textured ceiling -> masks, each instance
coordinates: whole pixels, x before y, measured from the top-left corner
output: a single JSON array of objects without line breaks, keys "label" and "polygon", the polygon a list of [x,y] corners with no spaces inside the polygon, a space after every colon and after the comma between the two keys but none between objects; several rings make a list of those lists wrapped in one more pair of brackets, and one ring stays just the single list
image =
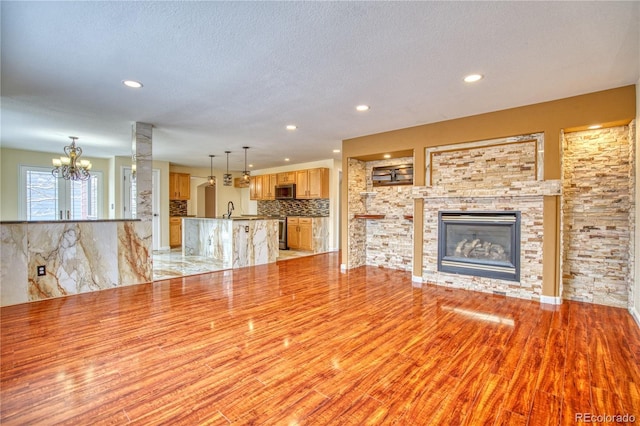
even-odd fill
[{"label": "textured ceiling", "polygon": [[[154,124],[154,158],[180,164],[209,167],[209,154],[224,156],[224,150],[231,150],[231,169],[243,169],[242,146],[250,146],[249,159],[257,169],[282,165],[286,156],[294,163],[340,157],[331,150],[339,148],[343,139],[560,98],[637,83],[640,73],[640,2],[99,2],[1,2],[1,59],[1,146],[60,153],[69,135],[76,135],[87,156],[130,155],[131,123],[137,121]],[[461,78],[473,71],[487,76],[475,85],[464,84]],[[134,91],[120,84],[125,78],[143,81],[144,88]],[[367,113],[355,112],[356,104],[372,105]],[[292,132],[285,129],[288,123],[299,127]]]}]

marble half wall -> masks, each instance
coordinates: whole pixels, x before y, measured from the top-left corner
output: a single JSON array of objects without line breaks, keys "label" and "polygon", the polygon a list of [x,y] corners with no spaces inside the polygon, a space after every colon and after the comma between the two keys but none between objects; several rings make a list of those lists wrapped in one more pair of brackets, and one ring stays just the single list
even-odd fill
[{"label": "marble half wall", "polygon": [[[151,237],[151,224],[138,221],[116,221],[76,222],[57,222],[1,224],[2,243],[0,295],[0,302],[2,306],[100,290],[152,281],[152,260],[148,248]],[[39,267],[44,267],[44,275],[39,274]]]},{"label": "marble half wall", "polygon": [[222,262],[222,268],[234,268],[257,265],[276,262],[279,253],[278,242],[278,220],[273,219],[255,220],[221,219],[209,218],[182,218],[183,234],[182,247],[183,255],[208,257]]}]

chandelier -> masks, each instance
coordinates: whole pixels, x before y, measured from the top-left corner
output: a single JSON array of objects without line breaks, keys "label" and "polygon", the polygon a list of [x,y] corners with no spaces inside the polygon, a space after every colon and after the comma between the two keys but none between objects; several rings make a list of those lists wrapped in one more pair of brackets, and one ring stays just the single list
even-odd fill
[{"label": "chandelier", "polygon": [[53,177],[62,178],[67,180],[78,181],[88,180],[91,177],[89,172],[92,166],[89,160],[80,160],[79,158],[82,154],[82,149],[76,145],[76,141],[79,137],[69,136],[72,141],[70,145],[64,147],[64,151],[66,155],[59,158],[51,159],[54,166],[52,173]]},{"label": "chandelier", "polygon": [[242,148],[245,150],[245,165],[244,169],[242,173],[242,177],[243,181],[248,182],[250,179],[250,173],[247,169],[247,150],[250,148],[245,146],[245,147]]},{"label": "chandelier", "polygon": [[214,155],[209,155],[211,164],[210,169],[210,174],[207,179],[208,181],[208,185],[211,186],[215,186],[216,182],[216,178],[213,174],[213,158],[216,156]]},{"label": "chandelier", "polygon": [[226,172],[223,176],[223,185],[226,186],[231,186],[232,184],[232,174],[229,173],[229,155],[231,151],[225,151],[227,158],[227,168]]}]

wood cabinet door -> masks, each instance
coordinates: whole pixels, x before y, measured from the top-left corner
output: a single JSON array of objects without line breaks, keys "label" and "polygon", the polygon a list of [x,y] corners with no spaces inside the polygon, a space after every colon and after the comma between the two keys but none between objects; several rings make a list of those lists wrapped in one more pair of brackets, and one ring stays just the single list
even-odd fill
[{"label": "wood cabinet door", "polygon": [[301,219],[299,226],[299,248],[302,250],[306,250],[313,251],[313,227],[311,219]]},{"label": "wood cabinet door", "polygon": [[178,196],[177,178],[177,174],[175,173],[170,173],[169,176],[169,192],[170,200],[175,200],[179,199]]},{"label": "wood cabinet door", "polygon": [[328,168],[316,168],[314,169],[308,169],[308,189],[307,198],[311,198],[315,199],[320,198],[329,198],[328,189]]},{"label": "wood cabinet door", "polygon": [[275,187],[277,183],[277,174],[271,174],[269,175],[264,175],[263,177],[262,200],[275,200]]},{"label": "wood cabinet door", "polygon": [[182,173],[169,173],[169,192],[170,200],[190,200],[190,174]]},{"label": "wood cabinet door", "polygon": [[177,218],[170,218],[170,246],[175,247],[180,246],[182,241],[182,223],[181,219]]},{"label": "wood cabinet door", "polygon": [[178,179],[177,183],[179,196],[181,200],[190,200],[190,174],[178,173]]},{"label": "wood cabinet door", "polygon": [[250,190],[250,200],[256,200],[258,199],[257,190],[258,185],[257,184],[257,176],[251,176],[250,178],[250,182],[249,186]]},{"label": "wood cabinet door", "polygon": [[309,199],[308,192],[309,194],[308,187],[309,183],[308,174],[308,170],[300,170],[296,172],[296,199]]},{"label": "wood cabinet door", "polygon": [[299,225],[297,220],[293,221],[289,218],[287,221],[287,244],[289,248],[297,249],[300,245],[300,240]]},{"label": "wood cabinet door", "polygon": [[296,183],[296,173],[294,172],[281,172],[276,175],[276,185],[289,184]]}]

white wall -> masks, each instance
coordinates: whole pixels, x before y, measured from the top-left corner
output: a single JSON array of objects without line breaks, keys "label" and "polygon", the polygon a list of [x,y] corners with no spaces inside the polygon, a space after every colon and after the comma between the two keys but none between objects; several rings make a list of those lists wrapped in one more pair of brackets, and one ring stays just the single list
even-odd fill
[{"label": "white wall", "polygon": [[[312,162],[295,164],[278,167],[251,171],[253,176],[283,172],[324,167],[329,168],[329,184],[330,188],[329,192],[330,206],[330,221],[329,244],[330,250],[338,250],[340,246],[339,229],[340,231],[340,184],[339,180],[342,169],[342,164],[341,160],[329,159]],[[249,214],[257,214],[257,202],[249,199],[250,195],[248,189],[243,195],[243,205],[248,206]]]}]

